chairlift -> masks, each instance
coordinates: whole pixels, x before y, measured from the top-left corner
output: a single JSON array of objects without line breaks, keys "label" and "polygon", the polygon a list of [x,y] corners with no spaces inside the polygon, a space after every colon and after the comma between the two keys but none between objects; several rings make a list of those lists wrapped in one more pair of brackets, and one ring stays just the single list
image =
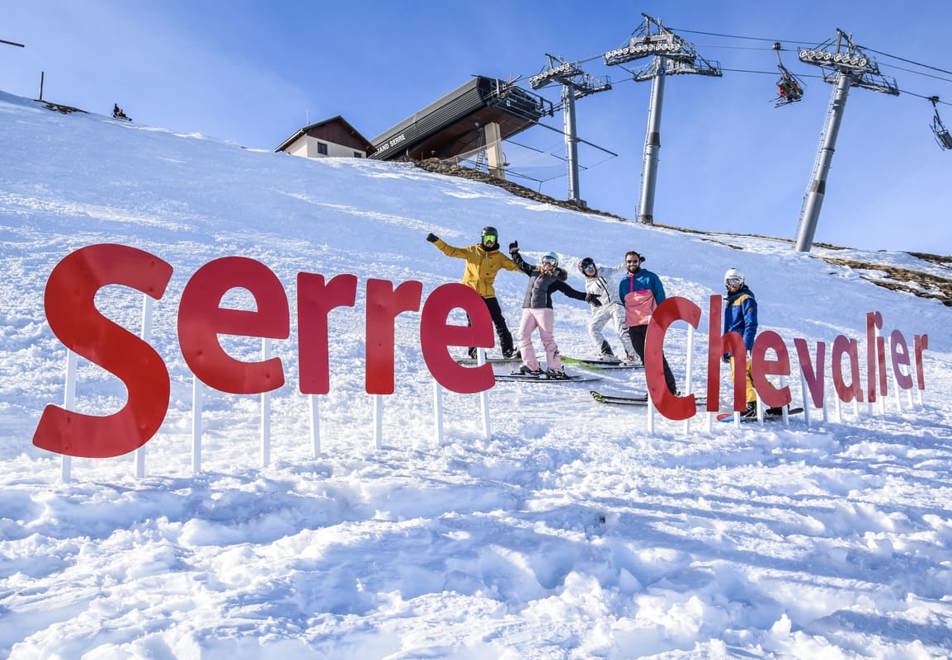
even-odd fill
[{"label": "chairlift", "polygon": [[782,44],[778,41],[773,43],[773,50],[777,51],[778,65],[781,78],[776,82],[778,93],[777,97],[774,100],[774,107],[777,108],[802,100],[804,92],[804,86],[801,80],[784,66],[780,54]]},{"label": "chairlift", "polygon": [[931,128],[941,149],[946,150],[952,149],[952,135],[948,129],[943,124],[939,115],[937,106],[939,101],[939,96],[933,96],[928,99],[932,104],[934,108],[934,114]]}]

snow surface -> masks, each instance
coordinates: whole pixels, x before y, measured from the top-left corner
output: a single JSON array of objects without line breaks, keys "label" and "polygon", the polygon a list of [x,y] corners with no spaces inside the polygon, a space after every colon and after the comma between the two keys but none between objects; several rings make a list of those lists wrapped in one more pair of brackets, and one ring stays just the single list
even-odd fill
[{"label": "snow surface", "polygon": [[[0,654],[18,657],[591,657],[942,657],[952,653],[952,362],[949,307],[877,286],[779,242],[731,237],[744,251],[690,235],[595,217],[518,198],[492,186],[425,173],[409,165],[352,160],[309,161],[91,115],[53,113],[28,100],[0,94],[0,245],[5,275],[0,281]],[[397,323],[397,393],[384,401],[384,449],[373,450],[371,399],[363,390],[363,293],[367,277],[422,280],[425,293],[460,276],[462,262],[444,257],[423,239],[430,230],[456,245],[471,244],[486,223],[499,227],[503,244],[516,238],[531,258],[550,251],[617,264],[627,248],[642,252],[671,295],[687,296],[705,308],[726,267],[741,268],[759,299],[762,328],[812,341],[864,336],[866,310],[882,310],[888,330],[930,334],[924,409],[898,411],[890,397],[885,415],[846,406],[840,421],[770,426],[717,424],[711,434],[662,419],[649,436],[645,410],[599,406],[582,385],[501,383],[490,391],[493,437],[483,439],[476,396],[446,395],[445,441],[432,441],[432,386],[417,348],[418,314],[402,314]],[[132,457],[73,461],[73,482],[60,482],[60,458],[31,446],[32,434],[44,405],[62,402],[65,350],[46,325],[41,296],[50,269],[74,248],[101,242],[125,243],[154,253],[175,266],[172,282],[156,308],[152,343],[170,366],[173,400],[163,428],[146,446],[148,477],[135,479]],[[256,257],[279,274],[294,309],[297,271],[358,274],[358,307],[332,313],[332,391],[320,400],[324,454],[313,459],[308,436],[308,400],[297,391],[296,337],[275,344],[289,382],[272,397],[273,464],[258,467],[258,398],[205,391],[204,474],[190,470],[191,378],[178,348],[175,320],[182,287],[198,266],[227,254]],[[108,373],[81,360],[76,408],[103,415],[124,403],[124,386]],[[557,337],[566,355],[589,353],[585,305],[561,297],[556,303]],[[96,299],[104,314],[137,331],[142,295],[113,286]],[[502,271],[496,291],[515,330],[526,277]],[[609,372],[596,387],[611,392],[644,391],[641,373]],[[669,360],[683,380],[685,329],[679,326],[668,338]],[[696,346],[694,383],[703,379],[706,312]],[[225,346],[250,360],[260,342],[229,337]],[[226,297],[235,306],[249,305],[247,291]]]}]

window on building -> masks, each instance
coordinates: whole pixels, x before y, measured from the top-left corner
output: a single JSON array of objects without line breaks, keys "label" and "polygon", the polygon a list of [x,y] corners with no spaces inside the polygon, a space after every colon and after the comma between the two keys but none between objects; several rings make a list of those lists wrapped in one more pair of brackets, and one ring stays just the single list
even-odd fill
[{"label": "window on building", "polygon": [[317,142],[317,148],[319,155],[328,155],[328,145],[322,142]]},{"label": "window on building", "polygon": [[362,153],[358,151],[354,151],[353,154],[354,158],[361,158],[363,157]]}]

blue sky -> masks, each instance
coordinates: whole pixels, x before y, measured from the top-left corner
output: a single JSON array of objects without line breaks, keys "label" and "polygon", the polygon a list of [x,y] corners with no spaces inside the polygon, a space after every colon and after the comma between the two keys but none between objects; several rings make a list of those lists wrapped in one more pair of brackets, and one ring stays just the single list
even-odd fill
[{"label": "blue sky", "polygon": [[[137,122],[202,133],[254,147],[274,147],[306,122],[342,114],[369,139],[476,74],[505,78],[539,72],[549,51],[571,59],[584,59],[624,44],[645,11],[675,28],[818,42],[830,38],[839,26],[853,33],[859,44],[952,70],[952,52],[946,47],[952,2],[920,2],[900,13],[891,2],[780,3],[776,2],[500,2],[214,2],[0,1],[0,38],[27,43],[25,49],[0,46],[0,90],[36,97],[40,70],[46,70],[46,98],[106,114],[117,100]],[[808,77],[805,101],[785,109],[772,108],[774,76],[727,72],[723,78],[679,77],[668,80],[662,126],[662,146],[655,220],[692,228],[795,236],[802,196],[811,170],[831,87]],[[916,250],[952,254],[952,152],[939,151],[928,128],[932,110],[924,99],[851,90],[816,239],[855,247]],[[590,205],[628,217],[635,216],[650,84],[619,82],[612,91],[582,100],[578,105],[578,135],[621,154],[582,173],[580,191]],[[766,44],[685,33],[705,56],[727,67],[773,71],[776,58],[771,51],[722,47]],[[952,83],[884,67],[908,91],[952,99]],[[539,127],[516,139],[561,154],[560,136]],[[585,65],[591,73],[619,80],[628,75],[597,60]],[[514,165],[529,168],[528,152],[507,145],[507,155]],[[565,177],[544,184],[543,192],[564,198]],[[816,73],[787,52],[786,64],[797,73]],[[583,148],[582,164],[594,165],[602,156]],[[952,126],[952,106],[940,106],[948,125]],[[555,158],[546,158],[547,171],[557,173]],[[879,57],[880,64],[909,65]],[[557,88],[542,92],[555,101]],[[546,121],[561,127],[560,115]]]}]

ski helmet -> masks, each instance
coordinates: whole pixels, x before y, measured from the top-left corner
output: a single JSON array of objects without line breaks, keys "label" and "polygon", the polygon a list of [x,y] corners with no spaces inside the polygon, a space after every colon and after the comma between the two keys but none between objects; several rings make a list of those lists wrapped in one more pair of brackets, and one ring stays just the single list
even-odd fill
[{"label": "ski helmet", "polygon": [[596,268],[596,264],[593,258],[587,257],[582,259],[579,263],[578,267],[580,271],[584,274],[588,268]]},{"label": "ski helmet", "polygon": [[552,265],[553,268],[558,267],[559,261],[558,256],[553,252],[548,252],[541,258],[540,263],[541,264],[547,263]]},{"label": "ski helmet", "polygon": [[498,233],[495,227],[489,226],[484,226],[481,231],[481,237],[480,241],[483,246],[489,249],[494,249],[498,248]]},{"label": "ski helmet", "polygon": [[745,284],[745,277],[740,271],[735,268],[730,268],[725,272],[724,279],[725,285],[735,285],[739,286]]}]

